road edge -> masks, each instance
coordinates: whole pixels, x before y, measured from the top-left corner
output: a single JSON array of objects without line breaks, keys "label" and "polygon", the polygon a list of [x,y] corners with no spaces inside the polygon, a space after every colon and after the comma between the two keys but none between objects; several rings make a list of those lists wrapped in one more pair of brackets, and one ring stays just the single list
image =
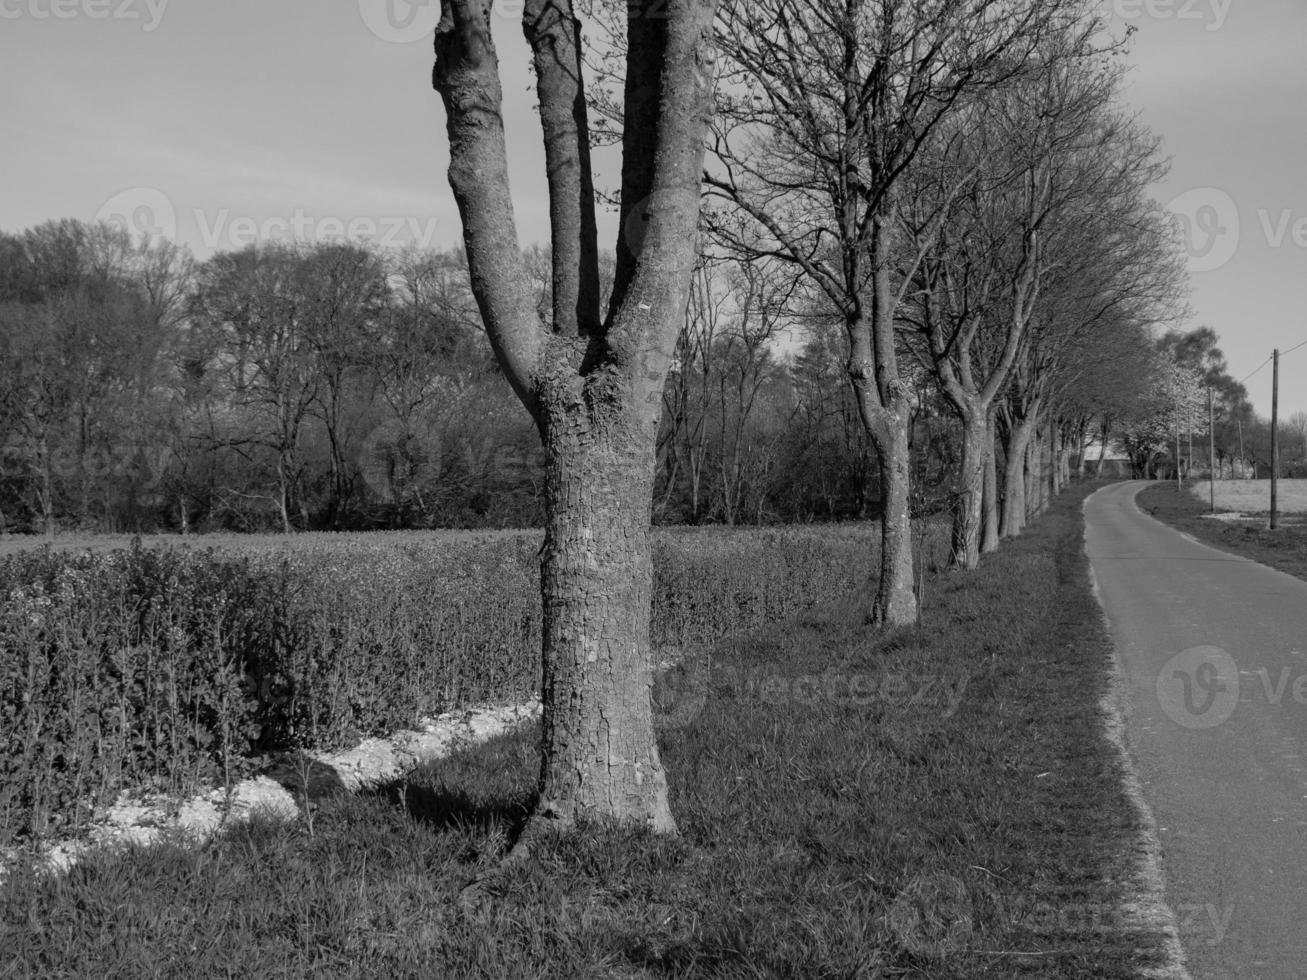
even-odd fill
[{"label": "road edge", "polygon": [[1122,768],[1122,788],[1135,809],[1142,827],[1134,844],[1135,870],[1131,884],[1137,897],[1122,906],[1123,920],[1134,928],[1161,934],[1166,966],[1142,969],[1139,976],[1148,980],[1193,980],[1180,939],[1176,914],[1165,899],[1165,876],[1161,859],[1161,846],[1155,817],[1144,796],[1142,785],[1126,745],[1126,720],[1129,713],[1128,684],[1087,547],[1087,518],[1085,512],[1089,501],[1105,487],[1084,498],[1082,505],[1084,551],[1090,585],[1112,651],[1107,666],[1107,690],[1099,702],[1104,724],[1104,735],[1117,752]]}]

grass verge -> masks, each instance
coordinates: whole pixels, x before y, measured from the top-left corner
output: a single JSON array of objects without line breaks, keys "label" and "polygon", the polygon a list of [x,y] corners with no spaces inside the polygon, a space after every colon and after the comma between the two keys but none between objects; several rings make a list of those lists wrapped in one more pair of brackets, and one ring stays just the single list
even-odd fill
[{"label": "grass verge", "polygon": [[[367,797],[324,797],[311,823],[250,825],[195,851],[170,844],[89,861],[59,879],[16,873],[0,890],[0,977],[481,977],[1126,978],[1159,959],[1157,936],[1130,933],[1117,918],[1137,823],[1098,712],[1110,649],[1087,579],[1079,491],[1072,490],[1039,522],[972,573],[937,576],[923,626],[886,637],[869,631],[852,602],[717,644],[706,659],[662,678],[656,695],[667,724],[661,739],[682,836],[671,841],[601,826],[542,846],[526,865],[501,869],[497,859],[529,807],[535,768],[535,732],[522,730],[423,769],[404,783]],[[464,884],[484,873],[489,902],[473,914],[455,900]]]},{"label": "grass verge", "polygon": [[1307,523],[1294,515],[1288,515],[1274,532],[1264,522],[1226,521],[1206,517],[1210,507],[1191,492],[1178,490],[1171,482],[1157,482],[1145,487],[1135,498],[1141,509],[1155,518],[1204,542],[1226,551],[1241,555],[1300,578],[1307,579]]}]

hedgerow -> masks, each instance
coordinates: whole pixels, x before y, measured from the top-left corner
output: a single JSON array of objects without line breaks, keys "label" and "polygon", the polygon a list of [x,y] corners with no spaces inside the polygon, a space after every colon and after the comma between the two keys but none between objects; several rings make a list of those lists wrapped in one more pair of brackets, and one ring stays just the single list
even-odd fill
[{"label": "hedgerow", "polygon": [[[67,832],[125,788],[153,789],[176,795],[246,775],[272,753],[296,749],[332,749],[411,725],[422,717],[474,703],[527,697],[539,691],[539,532],[476,534],[315,535],[283,547],[147,547],[68,553],[45,548],[0,558],[0,846]],[[865,527],[778,530],[676,529],[656,534],[653,641],[661,655],[791,616],[799,611],[867,587],[875,557],[873,533]]]}]

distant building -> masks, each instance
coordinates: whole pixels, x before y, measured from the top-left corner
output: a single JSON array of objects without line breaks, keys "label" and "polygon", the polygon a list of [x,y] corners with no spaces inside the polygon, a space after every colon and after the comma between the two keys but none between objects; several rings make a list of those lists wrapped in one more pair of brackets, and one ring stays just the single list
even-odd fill
[{"label": "distant building", "polygon": [[1132,474],[1131,460],[1121,444],[1109,438],[1105,453],[1100,439],[1095,437],[1090,439],[1082,449],[1086,473],[1103,477],[1130,478]]}]

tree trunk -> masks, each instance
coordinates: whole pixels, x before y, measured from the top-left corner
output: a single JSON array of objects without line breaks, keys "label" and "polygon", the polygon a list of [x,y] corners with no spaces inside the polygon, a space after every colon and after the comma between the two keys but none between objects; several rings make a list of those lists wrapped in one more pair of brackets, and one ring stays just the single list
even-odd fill
[{"label": "tree trunk", "polygon": [[1045,511],[1048,483],[1048,474],[1046,461],[1049,439],[1048,431],[1037,428],[1028,450],[1028,460],[1031,488],[1028,500],[1027,524],[1036,519]]},{"label": "tree trunk", "polygon": [[910,462],[907,409],[905,405],[897,412],[885,412],[886,419],[879,436],[873,435],[880,461],[882,508],[880,577],[869,621],[888,626],[912,625],[917,621],[918,613],[914,582],[910,510]]},{"label": "tree trunk", "polygon": [[1041,511],[1047,509],[1048,504],[1060,491],[1063,485],[1064,444],[1060,427],[1055,426],[1050,429],[1048,444],[1049,463],[1048,476],[1048,493],[1042,503]]},{"label": "tree trunk", "polygon": [[[542,558],[542,755],[538,803],[517,850],[529,853],[528,838],[551,826],[563,829],[583,818],[604,818],[675,834],[653,723],[650,629],[652,578],[649,527],[664,385],[684,320],[695,259],[705,132],[713,106],[712,2],[632,0],[627,9],[627,53],[623,110],[621,208],[614,279],[607,317],[598,317],[592,193],[588,193],[588,137],[578,30],[569,3],[527,0],[522,25],[537,54],[537,73],[554,239],[555,331],[544,331],[525,281],[510,194],[491,0],[445,0],[436,33],[434,83],[445,107],[450,149],[449,181],[460,211],[473,289],[496,358],[511,386],[536,421],[546,453],[546,535]],[[578,236],[577,249],[560,241]]]},{"label": "tree trunk", "polygon": [[995,421],[992,412],[987,415],[985,442],[983,510],[982,538],[981,549],[982,553],[991,553],[998,550],[1000,541],[996,455],[995,450]]},{"label": "tree trunk", "polygon": [[985,470],[985,444],[988,433],[985,413],[971,409],[963,414],[963,440],[959,474],[954,507],[952,536],[951,565],[971,571],[979,566]]},{"label": "tree trunk", "polygon": [[909,408],[902,386],[896,384],[889,408],[883,407],[879,393],[871,378],[870,339],[868,333],[851,325],[850,336],[853,349],[849,370],[862,422],[879,456],[882,515],[880,576],[868,620],[883,626],[907,626],[917,623],[918,614],[914,582],[910,510],[910,487]]},{"label": "tree trunk", "polygon": [[1007,429],[1005,443],[1004,492],[1000,533],[1003,538],[1017,537],[1026,526],[1026,458],[1033,428],[1033,420],[1014,418]]},{"label": "tree trunk", "polygon": [[536,815],[567,826],[590,815],[640,823],[657,832],[676,833],[653,727],[650,631],[652,572],[649,523],[655,461],[652,442],[624,412],[603,424],[585,419],[583,406],[545,403],[544,439],[547,454],[546,491],[547,524],[542,566],[542,592],[544,597],[542,763]]}]

